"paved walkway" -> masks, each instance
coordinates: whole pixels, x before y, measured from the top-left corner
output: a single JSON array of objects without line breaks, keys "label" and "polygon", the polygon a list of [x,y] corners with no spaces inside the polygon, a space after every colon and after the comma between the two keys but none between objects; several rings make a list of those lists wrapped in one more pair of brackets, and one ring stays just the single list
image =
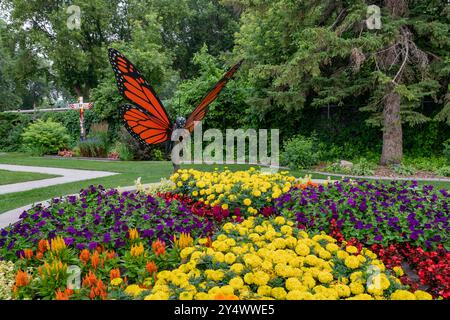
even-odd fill
[{"label": "paved walkway", "polygon": [[4,194],[24,191],[71,182],[87,180],[114,175],[119,173],[103,171],[79,170],[74,169],[52,168],[48,167],[26,166],[0,164],[0,169],[11,171],[15,171],[30,172],[48,174],[59,175],[60,177],[24,182],[5,185],[0,185],[0,194]]}]

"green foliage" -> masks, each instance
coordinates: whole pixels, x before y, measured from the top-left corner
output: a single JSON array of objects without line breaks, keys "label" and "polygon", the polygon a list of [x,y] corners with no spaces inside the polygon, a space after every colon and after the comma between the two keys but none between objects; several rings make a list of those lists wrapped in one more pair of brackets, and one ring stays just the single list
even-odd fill
[{"label": "green foliage", "polygon": [[320,153],[317,139],[315,137],[309,138],[299,135],[288,140],[283,146],[283,151],[281,154],[281,158],[280,160],[283,165],[287,165],[291,170],[308,168],[318,163],[320,159],[321,155]]},{"label": "green foliage", "polygon": [[24,129],[32,120],[31,116],[23,114],[15,113],[0,113],[0,151],[5,151],[9,152],[14,151],[20,151],[22,141],[21,140],[21,135]]},{"label": "green foliage", "polygon": [[416,173],[416,169],[414,167],[405,165],[403,164],[398,164],[400,165],[395,165],[391,166],[391,168],[396,174],[401,175],[413,175]]},{"label": "green foliage", "polygon": [[352,166],[351,170],[351,174],[359,176],[366,176],[373,175],[376,164],[372,162],[371,162],[365,158],[361,158]]},{"label": "green foliage", "polygon": [[441,156],[442,157],[431,156],[429,155],[425,157],[418,157],[406,156],[403,162],[404,165],[413,167],[417,170],[421,170],[435,172],[441,168],[447,165],[446,159],[445,158]]},{"label": "green foliage", "polygon": [[447,163],[449,163],[450,165],[450,139],[448,139],[444,144],[443,143],[444,147],[443,153],[446,159],[447,159]]},{"label": "green foliage", "polygon": [[125,145],[119,142],[116,147],[116,149],[119,154],[120,161],[121,160],[125,161],[129,161],[133,160],[133,154],[131,150]]},{"label": "green foliage", "polygon": [[91,137],[79,142],[77,146],[79,150],[80,154],[80,156],[84,157],[88,157],[103,158],[107,157],[107,153],[108,151],[105,147],[104,143],[103,142],[100,138],[95,137]]},{"label": "green foliage", "polygon": [[442,167],[436,171],[437,174],[441,176],[448,177],[450,177],[450,166],[446,166]]},{"label": "green foliage", "polygon": [[47,121],[38,120],[27,127],[21,135],[23,140],[24,147],[28,149],[33,155],[56,154],[60,150],[66,148],[70,140],[70,138],[66,130],[63,125],[50,119],[46,120]]},{"label": "green foliage", "polygon": [[[171,103],[170,113],[188,117],[202,99],[215,84],[228,70],[236,61],[230,61],[225,65],[221,60],[213,56],[209,53],[206,45],[204,45],[199,52],[194,55],[193,64],[199,67],[200,71],[198,76],[192,79],[180,83]],[[240,70],[226,86],[215,101],[209,107],[208,113],[204,120],[203,124],[204,128],[216,128],[224,130],[228,128],[241,128],[249,125],[249,119],[245,112],[248,107],[246,103],[246,84],[244,80],[240,78]]]},{"label": "green foliage", "polygon": [[80,151],[80,155],[84,157],[92,157],[107,158],[110,147],[110,142],[108,132],[108,123],[98,123],[92,125],[91,130],[86,140],[81,141],[77,144]]}]

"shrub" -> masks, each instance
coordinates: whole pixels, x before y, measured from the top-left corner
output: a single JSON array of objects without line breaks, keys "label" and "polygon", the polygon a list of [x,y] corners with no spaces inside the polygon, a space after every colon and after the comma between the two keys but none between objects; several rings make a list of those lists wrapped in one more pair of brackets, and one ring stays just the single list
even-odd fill
[{"label": "shrub", "polygon": [[32,120],[31,116],[29,115],[14,113],[2,112],[4,113],[0,113],[0,151],[4,151],[8,152],[15,151],[19,151],[21,147],[21,135],[25,127],[29,125]]},{"label": "shrub", "polygon": [[375,164],[369,161],[365,158],[360,158],[358,162],[354,164],[354,165],[351,169],[351,173],[355,175],[361,176],[372,175],[374,174],[374,170],[376,166]]},{"label": "shrub", "polygon": [[391,168],[396,174],[401,175],[412,175],[416,173],[416,169],[413,167],[408,165],[400,164],[398,165],[392,165]]},{"label": "shrub", "polygon": [[80,151],[80,155],[84,157],[97,157],[102,158],[107,157],[107,150],[104,145],[102,141],[98,138],[93,137],[95,138],[89,138],[85,140],[78,143],[78,147]]},{"label": "shrub", "polygon": [[119,156],[119,159],[125,161],[129,161],[133,160],[133,154],[131,150],[124,144],[120,142],[117,142],[114,147],[113,150],[113,152],[117,152]]},{"label": "shrub", "polygon": [[87,139],[78,143],[78,147],[80,151],[81,156],[86,157],[99,157],[104,158],[108,156],[108,152],[110,147],[108,132],[108,124],[104,122],[100,123],[96,123],[91,126],[91,130],[89,134]]},{"label": "shrub", "polygon": [[283,151],[281,155],[281,163],[288,166],[292,169],[301,169],[313,166],[319,162],[321,154],[319,150],[320,147],[317,139],[314,137],[309,138],[299,135],[292,138],[285,143],[283,147]]},{"label": "shrub", "polygon": [[[119,142],[123,145],[122,149],[123,155],[120,156],[122,160],[154,160],[158,161],[165,159],[162,149],[165,145],[149,146],[145,147],[141,145],[138,141],[131,136],[126,129],[122,127],[119,134]],[[128,153],[131,153],[131,157],[130,157]]]},{"label": "shrub", "polygon": [[449,139],[443,143],[444,147],[443,153],[446,159],[448,164],[450,164],[450,139]]},{"label": "shrub", "polygon": [[33,155],[56,154],[60,150],[66,148],[70,140],[70,138],[65,127],[61,124],[50,119],[46,120],[47,121],[38,120],[27,127],[22,134],[23,144]]},{"label": "shrub", "polygon": [[437,170],[436,173],[441,176],[450,177],[450,166],[446,166],[444,167],[443,167]]}]

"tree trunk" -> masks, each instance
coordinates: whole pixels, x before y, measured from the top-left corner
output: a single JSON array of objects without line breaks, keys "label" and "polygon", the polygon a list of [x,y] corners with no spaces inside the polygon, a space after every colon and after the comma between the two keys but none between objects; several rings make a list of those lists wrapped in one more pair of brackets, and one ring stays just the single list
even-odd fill
[{"label": "tree trunk", "polygon": [[381,160],[381,165],[397,164],[401,163],[403,155],[402,140],[402,128],[400,112],[400,94],[391,91],[385,99],[384,104],[385,102],[383,113],[383,142]]}]

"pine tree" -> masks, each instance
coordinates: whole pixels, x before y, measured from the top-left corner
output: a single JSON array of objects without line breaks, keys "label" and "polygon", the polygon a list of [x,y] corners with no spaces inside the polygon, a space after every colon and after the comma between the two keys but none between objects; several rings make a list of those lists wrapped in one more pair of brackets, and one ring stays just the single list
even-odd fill
[{"label": "pine tree", "polygon": [[[383,131],[383,149],[381,159],[382,164],[399,163],[402,158],[402,123],[418,124],[431,120],[416,110],[425,97],[432,97],[439,105],[444,106],[450,71],[449,47],[450,41],[448,21],[449,7],[442,1],[385,0],[375,2],[376,7],[369,7],[363,0],[349,1],[301,1],[287,0],[265,1],[229,1],[230,5],[243,6],[242,25],[236,40],[236,53],[245,58],[250,66],[249,74],[254,88],[254,105],[259,106],[259,113],[282,108],[290,114],[304,107],[317,107],[331,104],[340,105],[356,101],[363,104],[360,110],[373,112],[369,124],[380,125]],[[437,118],[448,121],[450,113],[448,107],[443,107]],[[375,16],[377,8],[380,8],[380,26]]]}]

